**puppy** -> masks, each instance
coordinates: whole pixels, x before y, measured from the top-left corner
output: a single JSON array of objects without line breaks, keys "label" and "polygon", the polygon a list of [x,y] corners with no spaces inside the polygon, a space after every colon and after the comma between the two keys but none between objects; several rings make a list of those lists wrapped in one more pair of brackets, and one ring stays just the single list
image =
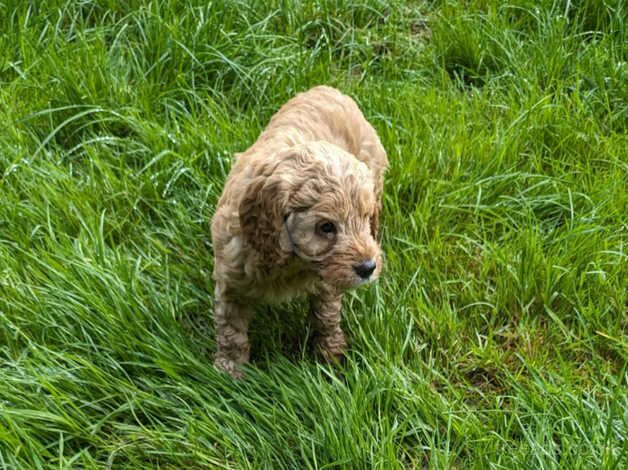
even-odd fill
[{"label": "puppy", "polygon": [[382,268],[382,255],[377,241],[384,173],[388,164],[386,153],[373,127],[367,122],[354,101],[333,88],[320,86],[292,98],[274,115],[255,143],[244,152],[237,155],[212,219],[211,229],[215,261],[213,276],[215,283],[215,324],[217,343],[215,366],[234,377],[242,377],[239,365],[248,362],[250,349],[247,335],[253,304],[283,302],[304,294],[309,296],[310,304],[309,320],[315,333],[315,347],[323,359],[329,361],[342,355],[346,347],[345,337],[340,325],[342,292],[376,279]]}]

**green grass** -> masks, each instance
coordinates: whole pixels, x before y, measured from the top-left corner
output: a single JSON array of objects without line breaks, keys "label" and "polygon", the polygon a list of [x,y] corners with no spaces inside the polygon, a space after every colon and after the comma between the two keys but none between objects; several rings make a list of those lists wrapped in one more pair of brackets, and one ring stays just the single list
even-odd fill
[{"label": "green grass", "polygon": [[[207,1],[40,1],[0,0],[0,466],[7,468],[213,468],[625,468],[627,464],[628,263],[627,8],[623,1],[480,0],[419,2]],[[353,96],[377,130],[389,154],[382,241],[388,263],[379,283],[347,295],[343,322],[352,346],[348,361],[340,370],[317,365],[305,347],[304,304],[260,309],[252,328],[253,361],[245,381],[235,382],[213,370],[212,267],[209,222],[233,154],[250,146],[275,110],[294,93],[325,82]]]}]

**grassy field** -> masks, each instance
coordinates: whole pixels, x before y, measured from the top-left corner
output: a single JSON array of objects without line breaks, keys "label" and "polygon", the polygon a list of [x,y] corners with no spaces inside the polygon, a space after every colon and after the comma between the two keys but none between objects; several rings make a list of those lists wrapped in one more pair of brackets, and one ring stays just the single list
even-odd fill
[{"label": "grassy field", "polygon": [[[0,1],[0,466],[7,468],[512,468],[627,468],[628,253],[627,10],[623,1],[486,0],[414,2],[362,0],[358,2],[161,0],[5,1]],[[347,295],[343,322],[352,346],[347,363],[338,370],[317,364],[305,346],[304,303],[260,309],[252,327],[253,361],[245,381],[237,382],[213,370],[212,263],[209,222],[234,152],[250,146],[273,112],[294,93],[325,82],[355,97],[389,152],[382,240],[388,262],[380,282]]]}]

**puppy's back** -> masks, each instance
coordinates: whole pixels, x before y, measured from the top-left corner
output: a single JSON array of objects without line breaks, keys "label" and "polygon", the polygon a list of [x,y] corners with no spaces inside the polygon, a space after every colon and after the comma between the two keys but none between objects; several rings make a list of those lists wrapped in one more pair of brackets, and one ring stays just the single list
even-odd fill
[{"label": "puppy's back", "polygon": [[238,158],[241,158],[250,153],[254,154],[263,148],[282,146],[289,147],[311,141],[327,141],[354,155],[357,159],[365,163],[371,170],[379,187],[376,190],[378,198],[381,189],[383,174],[388,164],[386,153],[373,127],[365,118],[353,99],[329,86],[318,86],[298,94],[283,105],[271,119],[268,125],[254,144]]}]

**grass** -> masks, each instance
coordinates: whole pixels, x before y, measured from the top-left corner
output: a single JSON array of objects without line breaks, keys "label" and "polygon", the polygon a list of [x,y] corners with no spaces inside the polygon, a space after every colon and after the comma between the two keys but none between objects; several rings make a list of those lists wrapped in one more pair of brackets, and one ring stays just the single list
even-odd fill
[{"label": "grass", "polygon": [[[628,257],[626,252],[628,209],[626,7],[623,1],[484,0],[417,2],[364,0],[360,2],[155,0],[148,2],[102,0],[26,2],[0,1],[0,465],[6,468],[489,468],[625,468],[628,461],[627,327]],[[304,304],[259,310],[252,332],[254,358],[246,381],[235,382],[213,370],[211,251],[208,225],[233,154],[251,144],[274,111],[296,92],[321,83],[331,84],[356,98],[389,152],[382,240],[388,262],[380,282],[346,296],[344,324],[352,345],[347,364],[337,370],[316,364],[304,345]]]}]

